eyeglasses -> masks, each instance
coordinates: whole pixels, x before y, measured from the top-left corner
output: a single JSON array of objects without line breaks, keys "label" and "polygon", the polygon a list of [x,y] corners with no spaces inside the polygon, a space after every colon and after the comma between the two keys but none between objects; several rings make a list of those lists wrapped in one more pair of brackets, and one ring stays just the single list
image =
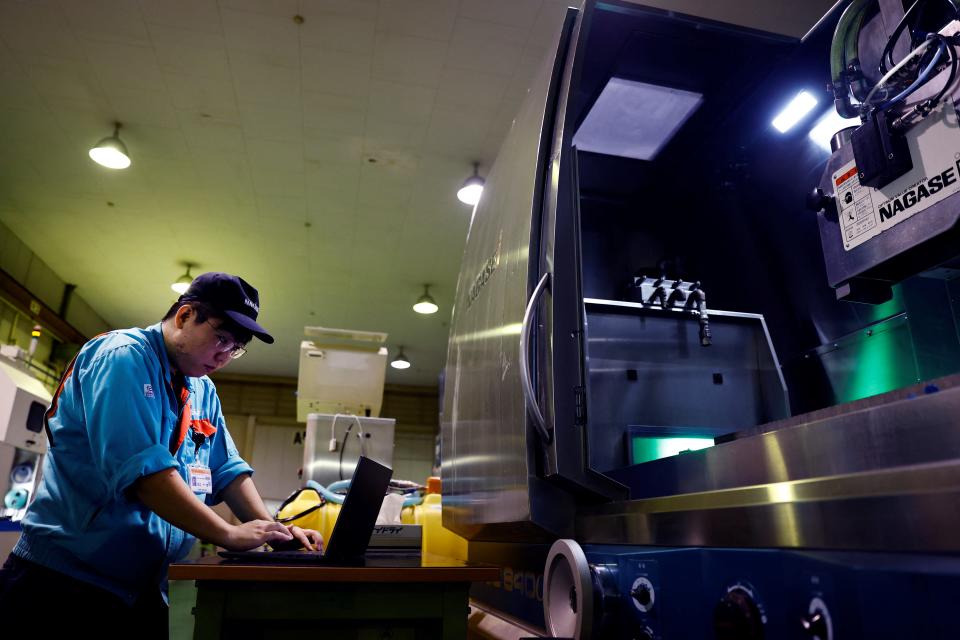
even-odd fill
[{"label": "eyeglasses", "polygon": [[219,327],[212,325],[208,319],[206,323],[210,325],[215,331],[215,336],[217,340],[217,344],[216,348],[219,353],[229,353],[231,359],[235,359],[239,358],[246,353],[245,344],[237,341],[231,338],[226,337],[219,332]]}]

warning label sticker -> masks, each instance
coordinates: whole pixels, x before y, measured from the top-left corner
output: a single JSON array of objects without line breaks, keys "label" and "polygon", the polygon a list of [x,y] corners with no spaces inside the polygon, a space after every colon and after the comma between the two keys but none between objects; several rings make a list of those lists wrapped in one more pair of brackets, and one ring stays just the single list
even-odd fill
[{"label": "warning label sticker", "polygon": [[849,251],[879,234],[960,190],[960,129],[956,109],[942,106],[908,133],[908,142],[914,169],[880,189],[860,185],[859,175],[854,161],[847,163],[832,175],[844,248]]}]

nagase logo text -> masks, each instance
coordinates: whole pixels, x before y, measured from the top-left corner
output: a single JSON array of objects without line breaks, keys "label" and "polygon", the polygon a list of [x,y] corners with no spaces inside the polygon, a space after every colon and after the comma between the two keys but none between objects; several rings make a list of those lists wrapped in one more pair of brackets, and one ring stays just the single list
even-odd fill
[{"label": "nagase logo text", "polygon": [[951,167],[908,190],[896,198],[879,207],[881,221],[888,220],[920,203],[923,199],[931,196],[957,181],[957,172],[956,167]]}]

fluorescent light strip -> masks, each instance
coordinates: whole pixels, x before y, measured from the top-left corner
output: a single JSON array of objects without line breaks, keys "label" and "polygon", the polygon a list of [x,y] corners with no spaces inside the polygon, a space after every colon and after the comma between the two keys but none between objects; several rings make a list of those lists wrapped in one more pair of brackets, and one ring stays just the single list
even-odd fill
[{"label": "fluorescent light strip", "polygon": [[772,124],[780,133],[784,133],[791,129],[807,115],[817,104],[817,99],[807,91],[802,91],[793,98],[793,100],[773,119]]},{"label": "fluorescent light strip", "polygon": [[861,123],[858,118],[844,119],[833,108],[819,120],[810,131],[808,135],[810,139],[827,152],[831,151],[830,141],[837,132],[845,128],[853,126],[859,126]]}]

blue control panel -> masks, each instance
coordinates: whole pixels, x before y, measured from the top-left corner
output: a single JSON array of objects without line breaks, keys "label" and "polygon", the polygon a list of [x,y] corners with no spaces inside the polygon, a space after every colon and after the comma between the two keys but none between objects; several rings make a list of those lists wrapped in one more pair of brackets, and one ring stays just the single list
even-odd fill
[{"label": "blue control panel", "polygon": [[670,548],[588,545],[584,546],[593,582],[595,618],[592,638],[643,640],[706,639],[734,640],[771,639],[827,640],[853,638],[960,638],[960,557],[879,553],[807,552],[785,550]]}]

